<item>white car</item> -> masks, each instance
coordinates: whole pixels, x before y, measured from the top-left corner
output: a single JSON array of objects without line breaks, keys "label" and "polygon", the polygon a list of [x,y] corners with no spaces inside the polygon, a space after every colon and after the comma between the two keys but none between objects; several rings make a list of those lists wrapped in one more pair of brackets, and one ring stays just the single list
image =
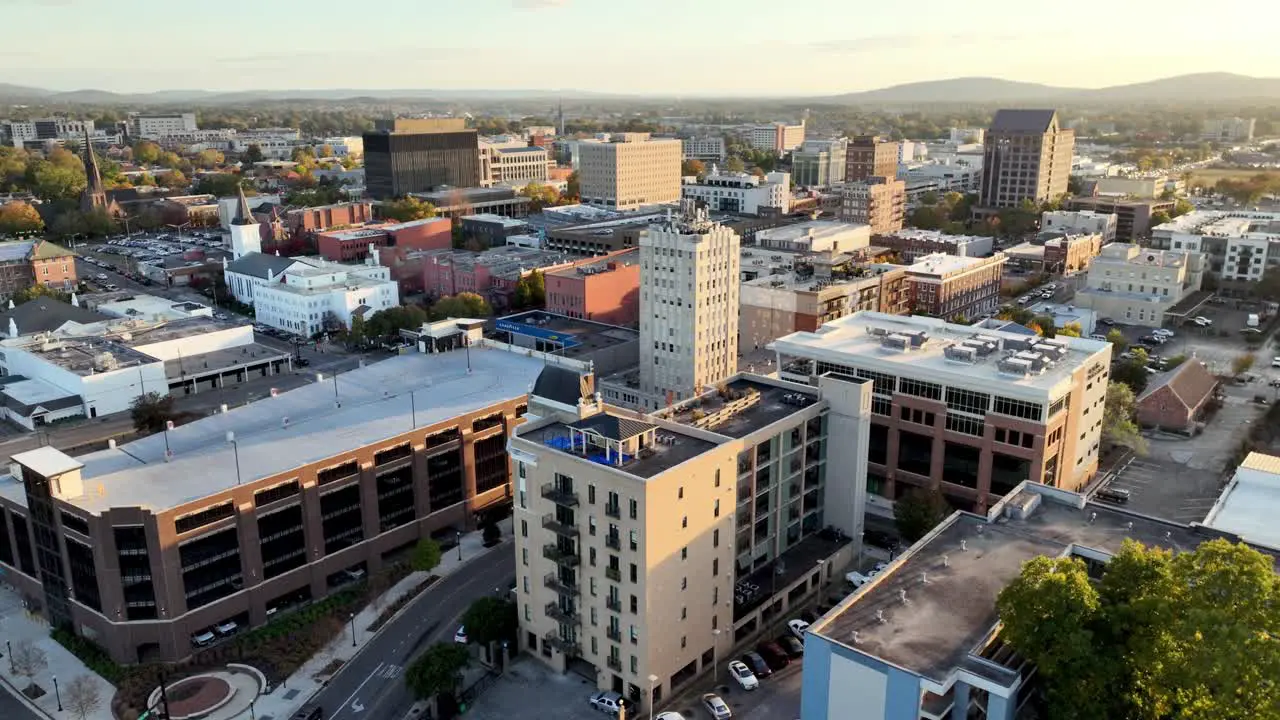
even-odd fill
[{"label": "white car", "polygon": [[1175,337],[1175,333],[1171,330],[1164,328],[1157,328],[1151,331],[1153,335],[1169,338]]},{"label": "white car", "polygon": [[1201,316],[1196,316],[1191,320],[1198,326],[1203,327],[1207,327],[1213,325],[1213,321],[1205,317]]},{"label": "white car", "polygon": [[728,705],[717,695],[712,693],[708,693],[701,696],[701,700],[704,707],[714,720],[730,720],[732,713]]},{"label": "white car", "polygon": [[462,645],[468,644],[469,640],[464,626],[460,626],[455,633],[454,642]]},{"label": "white car", "polygon": [[655,716],[655,720],[686,720],[680,713],[673,711],[665,711]]},{"label": "white car", "polygon": [[1276,368],[1280,367],[1280,357],[1273,357],[1272,364],[1271,362],[1271,367]]},{"label": "white car", "polygon": [[745,690],[753,690],[759,688],[759,682],[757,678],[745,664],[736,660],[729,663],[729,673],[738,684]]},{"label": "white car", "polygon": [[804,641],[804,634],[809,626],[809,623],[800,619],[791,619],[787,624],[790,631],[796,638],[802,642]]}]

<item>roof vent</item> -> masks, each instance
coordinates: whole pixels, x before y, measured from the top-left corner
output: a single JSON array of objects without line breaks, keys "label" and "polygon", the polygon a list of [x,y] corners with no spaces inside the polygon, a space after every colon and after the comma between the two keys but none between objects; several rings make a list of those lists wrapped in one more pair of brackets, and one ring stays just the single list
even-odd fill
[{"label": "roof vent", "polygon": [[876,611],[876,620],[881,624],[887,623],[885,618],[883,608]]},{"label": "roof vent", "polygon": [[905,605],[909,603],[906,590],[901,588],[899,591],[899,599],[901,603]]}]

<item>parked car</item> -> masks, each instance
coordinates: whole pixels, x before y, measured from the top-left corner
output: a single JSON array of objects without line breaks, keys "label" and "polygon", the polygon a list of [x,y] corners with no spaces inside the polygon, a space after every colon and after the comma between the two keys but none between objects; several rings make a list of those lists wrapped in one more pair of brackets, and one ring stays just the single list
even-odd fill
[{"label": "parked car", "polygon": [[772,674],[772,670],[769,665],[762,656],[755,652],[749,651],[742,656],[741,660],[753,673],[758,678],[768,677]]},{"label": "parked car", "polygon": [[729,674],[738,684],[744,690],[753,690],[759,688],[759,681],[755,675],[743,662],[734,660],[729,663]]},{"label": "parked car", "polygon": [[233,621],[227,621],[214,627],[216,634],[222,637],[226,637],[235,634],[238,629],[237,623]]},{"label": "parked car", "polygon": [[655,716],[655,720],[686,720],[680,713],[673,711],[665,711]]},{"label": "parked car", "polygon": [[1097,320],[1098,324],[1110,327],[1116,325],[1115,321],[1109,318],[1104,317]]},{"label": "parked car", "polygon": [[1280,367],[1280,356],[1276,356],[1278,357],[1274,357],[1271,363],[1271,367],[1275,368]]},{"label": "parked car", "polygon": [[853,588],[858,588],[871,581],[874,575],[853,571],[846,574],[846,580],[851,584]]},{"label": "parked car", "polygon": [[1157,328],[1152,331],[1152,335],[1163,337],[1171,338],[1175,337],[1174,331],[1164,328]]},{"label": "parked car", "polygon": [[460,626],[455,633],[454,642],[462,645],[468,644],[469,640],[464,626]]},{"label": "parked car", "polygon": [[729,707],[719,696],[713,693],[705,693],[701,698],[704,707],[714,720],[730,720],[732,713]]},{"label": "parked car", "polygon": [[1257,328],[1249,327],[1241,330],[1241,334],[1248,336],[1252,335],[1254,336],[1262,334],[1262,330]]},{"label": "parked car", "polygon": [[787,622],[790,631],[795,637],[801,641],[803,641],[804,634],[810,623],[800,619],[793,619]]},{"label": "parked car", "polygon": [[611,691],[599,691],[590,696],[589,702],[594,708],[606,714],[617,716],[621,708],[626,707],[627,703],[621,694]]},{"label": "parked car", "polygon": [[804,653],[804,647],[800,640],[790,635],[784,634],[775,639],[775,642],[790,659],[794,659],[801,658]]},{"label": "parked car", "polygon": [[1205,317],[1201,316],[1195,316],[1192,320],[1195,324],[1201,327],[1207,327],[1212,325],[1213,321]]},{"label": "parked car", "polygon": [[762,656],[771,669],[775,671],[781,670],[789,665],[790,660],[783,649],[775,643],[770,641],[765,641],[760,643],[756,647],[756,652]]},{"label": "parked car", "polygon": [[192,636],[192,644],[196,647],[205,647],[212,644],[216,639],[215,635],[212,631],[206,630],[198,634]]},{"label": "parked car", "polygon": [[1095,498],[1104,501],[1117,504],[1126,504],[1130,498],[1130,490],[1122,488],[1103,487],[1095,493]]}]

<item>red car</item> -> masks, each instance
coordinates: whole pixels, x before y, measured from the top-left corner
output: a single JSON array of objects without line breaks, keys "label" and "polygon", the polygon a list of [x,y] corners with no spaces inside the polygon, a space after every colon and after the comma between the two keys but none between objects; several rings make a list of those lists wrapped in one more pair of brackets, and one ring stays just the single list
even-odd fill
[{"label": "red car", "polygon": [[774,642],[767,641],[759,644],[756,648],[756,652],[763,657],[766,662],[773,671],[778,671],[788,666],[790,661],[785,651]]}]

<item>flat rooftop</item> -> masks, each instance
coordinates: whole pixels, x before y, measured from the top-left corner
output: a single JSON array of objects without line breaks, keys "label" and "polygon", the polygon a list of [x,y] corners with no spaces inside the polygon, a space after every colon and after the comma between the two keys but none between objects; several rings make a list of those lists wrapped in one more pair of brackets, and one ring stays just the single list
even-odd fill
[{"label": "flat rooftop", "polygon": [[1180,552],[1222,535],[1207,528],[1193,527],[1136,514],[1105,504],[1086,503],[1082,496],[1025,482],[985,517],[957,512],[887,568],[809,628],[810,632],[943,684],[971,653],[977,654],[999,620],[994,600],[1002,589],[1019,575],[1023,563],[1038,556],[1063,557],[1077,547],[1113,556],[1127,539]]},{"label": "flat rooftop", "polygon": [[[640,479],[652,478],[716,447],[716,443],[663,427],[658,429],[657,434],[671,438],[667,443],[659,442],[648,447],[638,456],[626,458],[620,466],[605,460],[603,449],[593,448],[585,458]],[[581,458],[585,456],[570,449],[570,425],[559,421],[552,421],[547,423],[517,428],[516,433],[519,437],[542,445],[549,450]],[[634,420],[638,414],[619,408],[607,407],[605,412],[627,420]]]},{"label": "flat rooftop", "polygon": [[924,241],[956,246],[972,243],[992,243],[992,238],[984,236],[953,235],[944,233],[938,230],[931,230],[915,228],[906,228],[889,233],[893,237],[914,240]]},{"label": "flat rooftop", "polygon": [[586,263],[578,263],[572,266],[549,271],[545,274],[554,276],[573,277],[580,275],[607,272],[611,272],[610,265],[617,265],[615,269],[637,265],[640,261],[638,248],[630,248],[618,251]]},{"label": "flat rooftop", "polygon": [[815,332],[800,331],[777,339],[768,346],[782,355],[820,361],[976,389],[988,393],[1003,389],[1009,396],[1033,398],[1041,402],[1070,377],[1072,370],[1100,353],[1109,351],[1110,343],[1084,338],[1055,338],[1053,342],[1005,331],[949,323],[940,319],[921,316],[900,316],[863,311],[825,323]]},{"label": "flat rooftop", "polygon": [[1248,541],[1280,549],[1280,531],[1276,525],[1276,518],[1280,517],[1280,457],[1251,452],[1237,470],[1202,523],[1218,530],[1238,535]]},{"label": "flat rooftop", "polygon": [[527,222],[521,219],[512,218],[490,213],[480,213],[482,214],[467,215],[460,218],[461,220],[467,221],[491,223],[500,225],[506,228],[527,226]]},{"label": "flat rooftop", "polygon": [[242,323],[219,320],[206,316],[196,316],[167,321],[161,326],[146,329],[131,331],[132,340],[127,343],[132,347],[144,346],[162,342],[187,338],[240,327]]},{"label": "flat rooftop", "polygon": [[870,225],[828,220],[816,220],[771,229],[758,231],[756,237],[757,243],[771,242],[798,242],[806,240],[820,240],[834,237],[838,238],[846,234],[866,234],[869,239]]},{"label": "flat rooftop", "polygon": [[281,350],[257,343],[251,343],[246,345],[203,353],[183,356],[165,361],[165,375],[170,380],[205,376],[218,372],[245,365],[256,364],[272,359],[289,357],[292,353],[287,350]]},{"label": "flat rooftop", "polygon": [[551,341],[565,346],[563,351],[558,353],[571,358],[589,354],[605,348],[638,341],[640,336],[638,330],[570,317],[544,311],[535,310],[499,318],[495,323],[495,328],[500,331]]},{"label": "flat rooftop", "polygon": [[1251,234],[1266,235],[1280,234],[1280,213],[1250,211],[1195,210],[1153,228],[1163,231],[1223,237],[1243,237]]},{"label": "flat rooftop", "polygon": [[341,407],[335,408],[335,381],[328,375],[324,380],[181,426],[167,434],[174,458],[165,462],[166,434],[162,433],[77,458],[84,465],[85,495],[70,502],[95,514],[111,507],[136,506],[161,511],[237,486],[237,472],[234,449],[226,440],[226,432],[233,431],[238,444],[240,477],[244,484],[361,448],[394,436],[526,395],[544,366],[541,361],[516,353],[474,346],[469,352],[472,371],[467,372],[467,352],[401,355],[337,376],[336,385]]},{"label": "flat rooftop", "polygon": [[[769,426],[818,402],[818,393],[811,388],[797,389],[782,387],[743,375],[725,384],[726,393],[722,396],[718,390],[705,394],[696,400],[685,403],[673,408],[657,411],[654,415],[680,424],[696,426],[719,435],[740,439]],[[706,421],[727,407],[736,406],[735,410],[725,415],[723,421],[709,423]]]},{"label": "flat rooftop", "polygon": [[98,373],[157,362],[155,358],[133,349],[129,343],[95,337],[87,338],[57,339],[43,345],[29,345],[22,349],[47,362],[77,375],[86,377]]},{"label": "flat rooftop", "polygon": [[955,273],[961,272],[990,264],[994,258],[1004,258],[1003,253],[998,253],[992,258],[982,258],[936,253],[919,257],[916,262],[907,267],[907,271],[915,275],[925,275],[942,277]]}]

